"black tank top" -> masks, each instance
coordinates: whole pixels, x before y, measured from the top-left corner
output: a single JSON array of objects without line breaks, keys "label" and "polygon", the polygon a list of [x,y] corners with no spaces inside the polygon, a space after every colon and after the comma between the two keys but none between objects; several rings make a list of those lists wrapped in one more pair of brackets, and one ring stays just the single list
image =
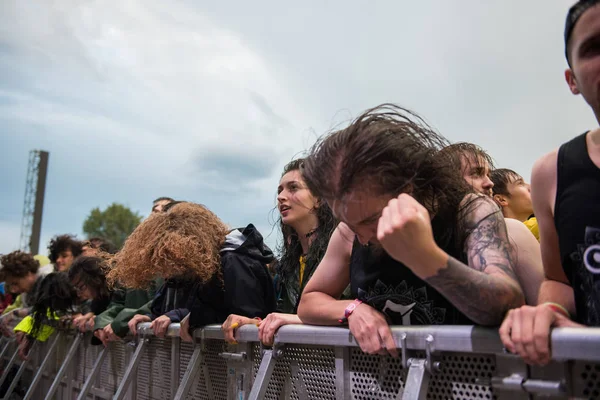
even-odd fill
[{"label": "black tank top", "polygon": [[562,145],[558,151],[557,166],[557,190],[555,204],[554,221],[559,240],[560,255],[563,269],[573,288],[578,322],[591,326],[600,326],[600,171],[589,157],[585,133]]},{"label": "black tank top", "polygon": [[[408,268],[391,257],[381,249],[376,249],[372,246],[362,246],[355,237],[351,256],[350,265],[351,291],[353,298],[357,298],[385,314],[390,325],[470,325],[474,323],[457,309],[443,296],[436,290],[418,277]],[[464,257],[453,255],[457,260]]]}]

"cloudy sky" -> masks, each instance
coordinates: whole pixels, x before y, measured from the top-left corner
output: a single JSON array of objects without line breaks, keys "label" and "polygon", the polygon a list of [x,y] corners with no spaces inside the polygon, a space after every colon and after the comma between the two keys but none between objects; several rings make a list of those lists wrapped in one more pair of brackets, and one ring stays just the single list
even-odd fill
[{"label": "cloudy sky", "polygon": [[283,165],[312,144],[315,138],[380,102],[393,102],[415,110],[452,141],[471,141],[489,150],[499,166],[513,168],[527,177],[536,158],[597,123],[582,99],[571,95],[564,81],[563,30],[565,14],[573,0],[511,0],[488,2],[473,0],[382,1],[370,4],[360,1],[249,2],[245,1],[214,2],[141,0],[107,1],[55,1],[3,0],[0,9],[0,254],[18,249],[29,149],[42,149],[51,152],[42,231],[42,248],[55,233],[81,234],[82,222],[91,209],[119,201],[147,216],[153,198],[164,195],[204,203],[233,227],[255,222],[272,246],[277,239],[272,227],[277,183]]}]

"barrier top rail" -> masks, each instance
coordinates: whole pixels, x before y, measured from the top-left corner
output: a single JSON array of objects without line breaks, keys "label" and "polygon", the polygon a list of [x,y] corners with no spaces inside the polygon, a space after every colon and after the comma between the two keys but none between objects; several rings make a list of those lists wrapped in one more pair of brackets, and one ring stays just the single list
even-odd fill
[{"label": "barrier top rail", "polygon": [[[427,338],[433,338],[432,351],[467,352],[485,354],[497,354],[505,351],[497,331],[493,329],[475,326],[433,326],[411,327],[394,326],[390,329],[399,350],[405,343],[406,349],[415,350],[426,350],[428,345]],[[555,328],[551,335],[552,356],[553,360],[560,361],[575,359],[585,361],[600,361],[600,328]],[[358,347],[358,344],[348,329],[340,327],[327,327],[307,325],[287,325],[280,328],[275,337],[275,345],[282,344],[294,344],[349,347]],[[194,333],[195,339],[203,339],[224,340],[224,336],[220,325],[209,325],[201,329],[197,329]],[[236,338],[238,342],[259,342],[257,326],[252,325],[245,325],[236,330]],[[138,333],[143,336],[153,336],[153,332],[150,328],[150,323],[142,323],[138,325]],[[179,324],[170,324],[165,337],[178,337],[180,328]]]}]

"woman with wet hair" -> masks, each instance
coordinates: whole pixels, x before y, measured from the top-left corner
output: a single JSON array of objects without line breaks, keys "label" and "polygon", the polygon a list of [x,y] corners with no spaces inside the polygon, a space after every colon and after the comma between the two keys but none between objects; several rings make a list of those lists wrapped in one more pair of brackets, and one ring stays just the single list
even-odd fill
[{"label": "woman with wet hair", "polygon": [[239,315],[230,315],[222,327],[227,342],[235,342],[235,328],[247,324],[255,324],[259,326],[259,337],[264,344],[271,345],[278,328],[284,325],[302,323],[296,313],[302,292],[325,253],[331,235],[336,226],[336,222],[327,204],[314,195],[307,187],[302,174],[303,159],[296,159],[286,165],[279,183],[277,200],[280,217],[279,223],[283,238],[280,250],[281,258],[276,268],[277,312],[270,314],[262,321]]},{"label": "woman with wet hair", "polygon": [[273,260],[272,252],[263,242],[262,237],[253,225],[231,231],[215,214],[202,205],[186,202],[182,202],[169,206],[165,212],[153,214],[138,226],[125,243],[123,249],[112,258],[112,268],[108,279],[129,288],[147,288],[157,276],[166,280],[157,293],[150,307],[150,313],[137,315],[129,321],[129,328],[135,335],[138,323],[152,321],[152,328],[157,336],[164,336],[170,323],[182,322],[181,334],[185,339],[189,339],[191,330],[204,325],[223,322],[230,313],[237,313],[259,317],[264,317],[275,308],[274,289],[266,265]]}]

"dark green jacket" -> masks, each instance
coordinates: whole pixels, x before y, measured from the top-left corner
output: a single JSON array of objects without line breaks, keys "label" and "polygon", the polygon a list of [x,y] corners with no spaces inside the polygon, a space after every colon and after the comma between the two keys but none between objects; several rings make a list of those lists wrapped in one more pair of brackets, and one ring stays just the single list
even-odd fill
[{"label": "dark green jacket", "polygon": [[154,282],[148,290],[136,289],[119,289],[114,292],[110,303],[107,309],[95,318],[94,330],[102,329],[111,323],[113,331],[117,336],[122,337],[126,336],[129,330],[128,323],[133,316],[137,314],[150,314],[149,306],[153,299],[156,291],[158,282]]}]

